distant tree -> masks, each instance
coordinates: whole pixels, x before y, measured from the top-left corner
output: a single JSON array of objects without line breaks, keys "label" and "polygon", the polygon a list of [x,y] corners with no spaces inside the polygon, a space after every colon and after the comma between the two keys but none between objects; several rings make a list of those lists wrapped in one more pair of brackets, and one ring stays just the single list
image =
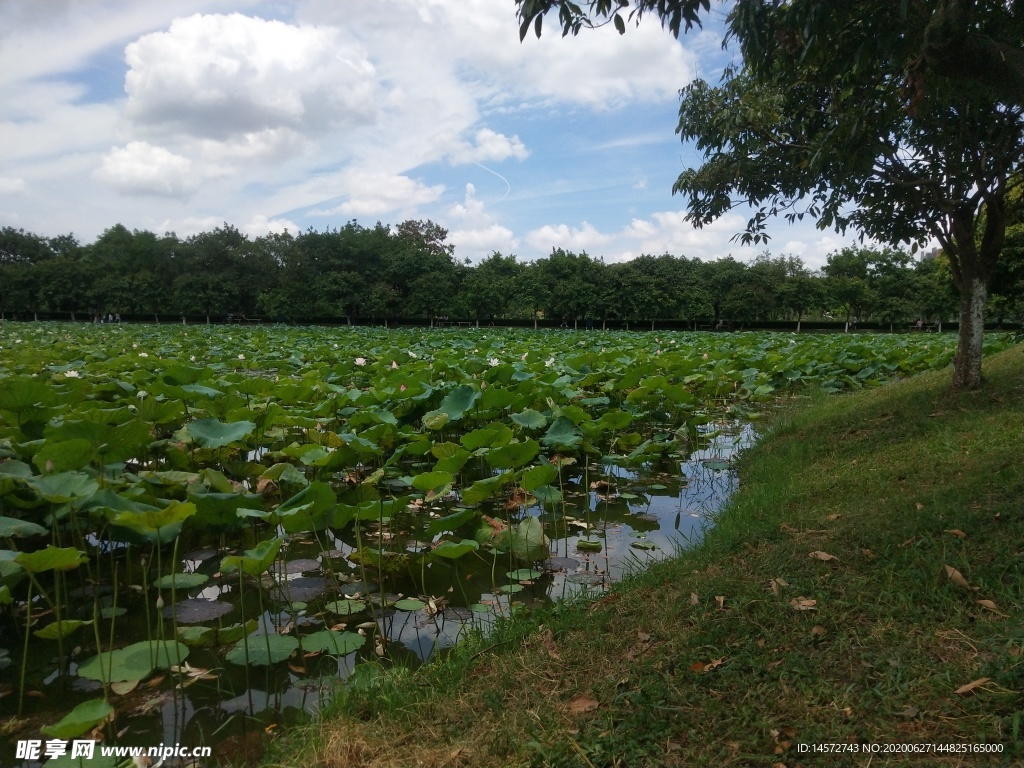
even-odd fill
[{"label": "distant tree", "polygon": [[505,256],[496,251],[468,271],[462,283],[460,298],[468,316],[480,321],[507,317],[512,307],[521,301],[523,290],[522,279],[525,267],[516,260],[515,255]]},{"label": "distant tree", "polygon": [[[700,227],[743,203],[754,209],[742,238],[749,243],[764,240],[767,219],[783,214],[793,221],[809,214],[822,228],[854,229],[876,241],[895,245],[937,240],[947,255],[960,298],[960,332],[952,379],[953,389],[980,388],[984,314],[988,292],[1009,223],[1024,202],[1015,192],[1024,155],[1024,17],[1016,2],[855,0],[851,2],[736,0],[729,17],[730,32],[742,51],[744,66],[728,69],[719,88],[697,79],[684,89],[678,133],[704,153],[703,165],[683,172],[673,188],[687,197],[688,219]],[[707,0],[591,0],[588,12],[570,0],[517,0],[523,37],[532,24],[539,35],[543,14],[556,8],[566,34],[608,19],[625,33],[624,13],[655,13],[676,35],[710,9]]]}]

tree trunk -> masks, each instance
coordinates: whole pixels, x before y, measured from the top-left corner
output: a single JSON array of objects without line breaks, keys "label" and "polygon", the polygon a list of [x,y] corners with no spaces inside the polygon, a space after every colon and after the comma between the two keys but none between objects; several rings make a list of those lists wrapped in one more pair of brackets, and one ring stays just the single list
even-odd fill
[{"label": "tree trunk", "polygon": [[955,355],[952,386],[952,390],[976,390],[982,386],[981,364],[984,333],[984,313],[987,296],[987,285],[983,279],[975,276],[965,283],[961,291],[959,320],[960,324],[957,350]]},{"label": "tree trunk", "polygon": [[796,333],[800,334],[801,330],[801,327],[802,313],[798,313],[798,317],[796,329]]},{"label": "tree trunk", "polygon": [[653,332],[655,329],[655,322],[653,319],[651,322],[651,331]]}]

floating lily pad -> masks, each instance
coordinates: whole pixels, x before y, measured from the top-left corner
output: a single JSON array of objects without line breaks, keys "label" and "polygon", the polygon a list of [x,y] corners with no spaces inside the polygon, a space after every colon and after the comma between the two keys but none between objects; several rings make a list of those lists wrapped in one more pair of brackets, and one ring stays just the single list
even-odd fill
[{"label": "floating lily pad", "polygon": [[194,588],[206,583],[209,579],[208,575],[196,573],[176,573],[163,576],[153,582],[153,586],[163,589],[189,589]]},{"label": "floating lily pad", "polygon": [[600,574],[586,573],[576,573],[565,576],[565,582],[590,586],[597,586],[602,584],[606,581],[606,577]]},{"label": "floating lily pad", "polygon": [[227,661],[243,666],[247,664],[246,644],[248,644],[248,665],[265,666],[285,660],[299,647],[299,641],[293,636],[275,635],[251,635],[239,641],[228,652],[225,657]]},{"label": "floating lily pad", "polygon": [[355,651],[364,645],[366,638],[356,633],[350,632],[341,632],[330,630],[322,630],[303,637],[301,641],[303,650],[307,652],[323,652],[334,655],[346,655]]},{"label": "floating lily pad", "polygon": [[576,545],[578,550],[582,552],[600,552],[604,546],[600,540],[584,539],[578,540]]},{"label": "floating lily pad", "polygon": [[524,587],[520,584],[510,584],[500,587],[500,591],[506,594],[512,594],[520,592],[524,590]]},{"label": "floating lily pad", "polygon": [[342,616],[356,614],[367,610],[367,603],[361,600],[338,600],[329,603],[324,607],[330,612]]},{"label": "floating lily pad", "polygon": [[336,582],[323,577],[300,577],[288,581],[286,585],[279,585],[274,594],[276,598],[295,601],[308,602],[322,596],[335,586]]},{"label": "floating lily pad", "polygon": [[507,577],[516,581],[527,581],[536,579],[542,577],[542,572],[534,569],[517,569],[506,573]]},{"label": "floating lily pad", "polygon": [[[317,560],[306,558],[293,560],[284,562],[284,573],[291,574],[313,572],[319,572],[321,568],[321,563]],[[281,573],[280,563],[275,569],[275,572]]]},{"label": "floating lily pad", "polygon": [[142,641],[111,652],[105,652],[90,659],[79,666],[77,671],[79,676],[94,680],[103,680],[105,676],[109,682],[122,682],[146,678],[154,669],[165,668],[183,661],[189,654],[189,648],[180,643],[169,641]]},{"label": "floating lily pad", "polygon": [[417,599],[411,598],[405,598],[395,601],[394,606],[395,608],[402,611],[419,611],[426,607],[425,603]]},{"label": "floating lily pad", "polygon": [[224,616],[231,612],[235,607],[231,604],[223,601],[200,599],[183,600],[172,606],[165,606],[163,615],[168,618],[175,617],[178,622],[184,624],[196,624],[215,620]]},{"label": "floating lily pad", "polygon": [[630,546],[633,548],[642,550],[651,551],[657,549],[657,545],[652,542],[643,540],[642,540],[632,542]]},{"label": "floating lily pad", "polygon": [[343,595],[348,596],[353,596],[359,594],[364,595],[373,594],[379,590],[376,584],[359,581],[355,581],[342,586],[340,590]]},{"label": "floating lily pad", "polygon": [[565,557],[554,557],[546,560],[541,563],[543,569],[552,572],[574,570],[580,566],[580,561],[573,558]]},{"label": "floating lily pad", "polygon": [[730,469],[731,465],[729,461],[721,459],[707,459],[703,461],[703,465],[707,468],[713,471],[721,471]]}]

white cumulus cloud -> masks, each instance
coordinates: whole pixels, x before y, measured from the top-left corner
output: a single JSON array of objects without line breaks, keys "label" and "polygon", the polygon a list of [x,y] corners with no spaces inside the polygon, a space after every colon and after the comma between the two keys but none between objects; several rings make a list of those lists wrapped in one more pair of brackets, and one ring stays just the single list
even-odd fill
[{"label": "white cumulus cloud", "polygon": [[376,113],[377,88],[374,68],[364,51],[337,28],[298,25],[235,14],[195,15],[174,20],[167,31],[144,35],[125,49],[129,70],[125,79],[129,115],[138,123],[182,130],[190,135],[218,139],[282,128],[315,134],[340,125],[358,125],[372,122]]},{"label": "white cumulus cloud", "polygon": [[529,156],[529,151],[518,136],[509,137],[488,128],[482,128],[476,132],[473,143],[462,143],[449,154],[449,161],[456,165],[475,162],[486,162],[490,161],[499,162],[512,158],[522,160]]},{"label": "white cumulus cloud", "polygon": [[197,188],[199,181],[192,169],[192,161],[188,158],[174,153],[162,147],[139,141],[134,141],[121,148],[113,147],[103,160],[101,167],[96,171],[96,176],[124,194],[132,194],[174,198],[188,196]]}]

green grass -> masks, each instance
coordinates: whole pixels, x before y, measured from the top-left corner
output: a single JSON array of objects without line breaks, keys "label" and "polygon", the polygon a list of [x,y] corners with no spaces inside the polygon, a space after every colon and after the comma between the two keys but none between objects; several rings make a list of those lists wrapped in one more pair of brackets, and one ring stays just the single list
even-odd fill
[{"label": "green grass", "polygon": [[[592,605],[561,606],[546,614],[518,618],[491,636],[460,647],[447,661],[414,673],[387,673],[351,689],[323,722],[289,735],[268,760],[270,765],[367,766],[485,766],[956,765],[1019,764],[1024,758],[1024,622],[1024,348],[1018,347],[986,360],[987,389],[979,394],[950,395],[947,370],[845,397],[817,398],[779,413],[766,437],[741,459],[741,489],[700,547],[648,569]],[[799,743],[999,744],[1004,751],[999,757],[971,754],[817,756],[798,753]],[[986,677],[969,692],[956,690]]]}]

